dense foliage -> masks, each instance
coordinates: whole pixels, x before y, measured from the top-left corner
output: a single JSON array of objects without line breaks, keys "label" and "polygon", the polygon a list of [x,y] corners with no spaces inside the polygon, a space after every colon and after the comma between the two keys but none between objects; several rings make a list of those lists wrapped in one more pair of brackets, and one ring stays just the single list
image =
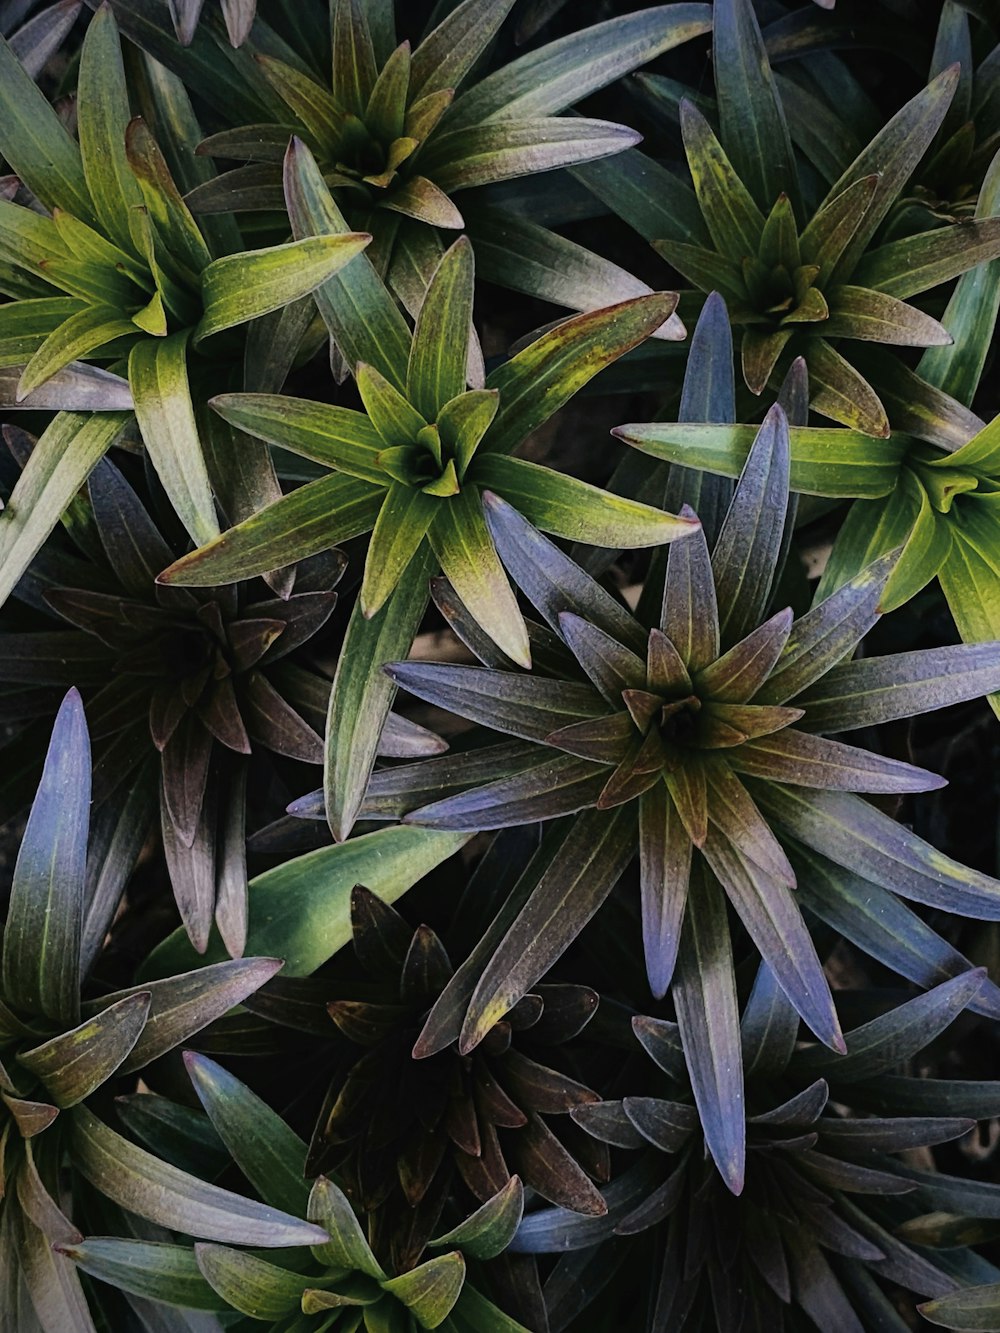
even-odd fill
[{"label": "dense foliage", "polygon": [[995,389],[1000,280],[1000,7],[992,0],[103,0],[0,0],[0,1333],[419,1333],[734,1333],[1000,1330],[1000,782],[1000,398]]}]

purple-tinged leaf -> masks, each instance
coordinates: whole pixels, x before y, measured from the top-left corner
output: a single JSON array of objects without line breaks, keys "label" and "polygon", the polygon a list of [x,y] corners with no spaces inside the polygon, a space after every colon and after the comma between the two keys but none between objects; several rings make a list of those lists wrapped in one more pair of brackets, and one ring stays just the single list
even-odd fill
[{"label": "purple-tinged leaf", "polygon": [[571,612],[562,612],[558,618],[559,628],[565,640],[589,678],[604,697],[612,704],[619,703],[623,689],[646,689],[646,669],[643,660],[601,629]]},{"label": "purple-tinged leaf", "polygon": [[748,455],[711,559],[718,600],[721,645],[729,647],[759,625],[769,600],[788,501],[789,453],[788,425],[782,409],[776,405],[769,410]]},{"label": "purple-tinged leaf", "polygon": [[790,608],[777,613],[696,674],[695,681],[700,697],[723,703],[744,704],[755,696],[758,690],[765,682],[784,649],[792,626],[792,612]]},{"label": "purple-tinged leaf", "polygon": [[159,804],[161,839],[171,885],[184,928],[197,953],[204,953],[207,947],[214,913],[216,886],[216,856],[214,811],[215,793],[211,788],[200,812],[192,841],[189,846],[183,842],[171,817],[164,794],[161,776]]},{"label": "purple-tinged leaf", "polygon": [[419,698],[498,731],[539,741],[571,720],[602,715],[608,707],[590,685],[536,678],[515,673],[491,671],[484,668],[405,662],[389,663],[384,669],[395,683]]},{"label": "purple-tinged leaf", "polygon": [[187,1321],[199,1318],[192,1311],[231,1311],[232,1307],[214,1292],[202,1276],[191,1248],[162,1242],[106,1237],[90,1237],[77,1243],[61,1242],[55,1247],[88,1274],[142,1299],[183,1306],[185,1314],[185,1324],[171,1326],[171,1333],[196,1333],[206,1326]]},{"label": "purple-tinged leaf", "polygon": [[693,1106],[675,1103],[652,1097],[629,1096],[623,1099],[622,1107],[628,1120],[640,1133],[644,1139],[662,1151],[670,1153],[678,1152],[698,1128],[698,1114]]},{"label": "purple-tinged leaf", "polygon": [[838,1120],[831,1118],[820,1125],[821,1141],[825,1139],[852,1152],[897,1152],[919,1147],[934,1146],[963,1136],[976,1126],[976,1121],[970,1118],[933,1118],[900,1117],[887,1119],[870,1118]]},{"label": "purple-tinged leaf", "polygon": [[[791,859],[797,870],[799,903],[878,962],[927,989],[970,970],[973,964],[892,893],[802,847],[791,848]],[[968,1008],[989,1018],[1000,1018],[1000,989],[988,977]]]},{"label": "purple-tinged leaf", "polygon": [[621,1101],[600,1101],[574,1108],[570,1112],[572,1120],[594,1137],[613,1146],[634,1149],[645,1146],[647,1139],[637,1129],[627,1114]]},{"label": "purple-tinged leaf", "polygon": [[783,849],[742,783],[727,762],[710,761],[704,763],[708,795],[709,824],[717,829],[723,838],[770,876],[792,888],[795,884],[794,873]]},{"label": "purple-tinged leaf", "polygon": [[73,1116],[74,1163],[83,1176],[102,1193],[122,1207],[160,1225],[194,1236],[265,1248],[321,1244],[329,1239],[324,1229],[206,1183],[159,1160],[114,1132],[84,1107],[78,1107]]},{"label": "purple-tinged leaf", "polygon": [[728,1188],[737,1196],[743,1190],[746,1146],[742,1057],[733,960],[723,893],[714,877],[697,874],[691,887],[672,990],[682,1045],[706,1144]]},{"label": "purple-tinged leaf", "polygon": [[540,1116],[532,1112],[526,1125],[509,1139],[510,1147],[505,1146],[512,1167],[531,1181],[536,1192],[548,1201],[592,1217],[601,1217],[607,1213],[607,1206],[600,1192],[566,1148]]},{"label": "purple-tinged leaf", "polygon": [[389,712],[379,738],[379,756],[401,759],[425,758],[442,754],[448,750],[448,742],[430,730],[397,713]]},{"label": "purple-tinged leaf", "polygon": [[[639,655],[646,652],[646,632],[624,606],[591,578],[502,498],[486,490],[483,500],[487,523],[498,551],[513,580],[556,632],[560,632],[559,615],[564,612],[570,612],[603,630],[620,643]],[[682,550],[689,543],[683,542],[671,549]]]},{"label": "purple-tinged leaf", "polygon": [[105,683],[108,679],[109,649],[85,632],[59,630],[24,633],[5,633],[0,636],[0,681],[35,686],[50,685],[61,686]]},{"label": "purple-tinged leaf", "polygon": [[809,1128],[815,1125],[829,1101],[829,1088],[824,1080],[818,1079],[804,1090],[767,1112],[750,1117],[750,1123],[797,1128]]},{"label": "purple-tinged leaf", "polygon": [[255,671],[249,674],[244,685],[244,710],[247,728],[251,737],[272,751],[306,763],[319,764],[323,762],[323,740],[284,699],[261,672]]},{"label": "purple-tinged leaf", "polygon": [[425,806],[406,816],[406,823],[432,829],[484,831],[555,818],[587,809],[596,804],[608,780],[607,767],[569,754],[560,754],[524,770]]},{"label": "purple-tinged leaf", "polygon": [[708,800],[706,768],[699,755],[690,754],[678,768],[665,774],[667,787],[680,819],[692,842],[698,847],[702,846],[708,834]]},{"label": "purple-tinged leaf", "polygon": [[42,775],[15,865],[3,942],[2,972],[4,993],[21,1011],[67,1023],[78,1022],[81,945],[85,907],[84,895],[91,786],[91,752],[83,706],[75,688],[67,694],[56,717]]},{"label": "purple-tinged leaf", "polygon": [[723,886],[749,934],[790,1001],[804,1020],[822,1041],[835,1051],[843,1050],[843,1039],[828,983],[795,897],[787,886],[760,869],[733,846],[720,839],[710,838],[705,844],[704,855]]},{"label": "purple-tinged leaf", "polygon": [[741,1029],[746,1077],[782,1075],[794,1050],[799,1028],[799,1016],[779,983],[774,971],[766,960],[762,960],[741,1020]]},{"label": "purple-tinged leaf", "polygon": [[476,1047],[499,1020],[527,993],[569,946],[607,898],[634,854],[635,815],[626,805],[609,813],[591,811],[576,820],[561,849],[559,858],[548,865],[527,902],[509,929],[483,972],[469,1005],[460,1039],[460,1050],[466,1053]]},{"label": "purple-tinged leaf", "polygon": [[792,1066],[798,1074],[820,1073],[836,1086],[868,1080],[892,1071],[913,1057],[949,1026],[979,992],[986,974],[980,967],[962,974],[876,1018],[847,1034],[846,1054],[840,1055],[816,1047],[799,1052],[793,1057]]},{"label": "purple-tinged leaf", "polygon": [[894,793],[935,790],[946,785],[946,780],[926,770],[826,738],[789,728],[748,741],[730,755],[729,762],[737,772],[773,781],[808,787],[859,792]]},{"label": "purple-tinged leaf", "polygon": [[[689,673],[695,673],[712,663],[719,655],[719,621],[715,581],[704,533],[698,532],[689,539],[670,547],[660,622],[660,629],[673,645]],[[682,517],[694,512],[682,510]]]},{"label": "purple-tinged leaf", "polygon": [[166,809],[183,845],[190,848],[193,844],[205,796],[212,748],[212,737],[193,714],[187,713],[164,748],[161,756],[163,787]]},{"label": "purple-tinged leaf", "polygon": [[770,676],[755,697],[755,702],[763,704],[782,704],[796,696],[827,674],[847,657],[877,621],[879,600],[897,559],[895,550],[872,563],[794,623],[782,654]]},{"label": "purple-tinged leaf", "polygon": [[150,1005],[149,991],[134,993],[109,1006],[70,1031],[61,1034],[38,1046],[18,1054],[17,1059],[40,1081],[55,1105],[62,1109],[75,1105],[91,1094],[115,1073],[133,1048],[143,1027]]},{"label": "purple-tinged leaf", "polygon": [[157,574],[173,560],[172,553],[144,507],[117,467],[108,458],[99,460],[87,483],[100,538],[113,569],[123,588],[137,596],[148,597]]},{"label": "purple-tinged leaf", "polygon": [[749,778],[748,784],[756,801],[769,817],[791,836],[857,874],[908,899],[975,919],[1000,920],[1000,883],[981,872],[960,865],[861,798],[849,793],[817,790],[806,791]]},{"label": "purple-tinged leaf", "polygon": [[806,710],[802,728],[816,732],[845,731],[904,718],[985,695],[1000,688],[1000,642],[959,645],[899,653],[892,656],[866,658],[837,665],[795,700]]},{"label": "purple-tinged leaf", "polygon": [[[551,763],[552,756],[532,743],[514,741],[446,755],[410,764],[379,769],[372,774],[360,809],[360,816],[366,819],[398,819],[431,803],[495,780],[512,776]],[[289,813],[299,818],[325,819],[324,795],[320,790],[288,806]]]},{"label": "purple-tinged leaf", "polygon": [[161,980],[150,981],[89,1003],[86,1008],[89,1013],[100,1014],[108,1007],[137,994],[146,994],[150,1001],[148,1017],[141,1033],[122,1065],[120,1073],[128,1073],[143,1067],[179,1045],[239,1004],[277,973],[281,966],[280,960],[265,958],[248,958],[207,965],[194,971]]},{"label": "purple-tinged leaf", "polygon": [[638,132],[620,124],[592,118],[555,116],[489,122],[460,129],[445,129],[434,137],[421,157],[421,165],[435,185],[446,194],[585,162],[620,152],[636,145],[642,139]]},{"label": "purple-tinged leaf", "polygon": [[414,100],[442,90],[451,91],[458,87],[495,35],[515,0],[466,0],[452,9],[427,35],[414,52],[411,65],[410,94]]},{"label": "purple-tinged leaf", "polygon": [[546,744],[580,757],[616,766],[624,759],[632,741],[636,739],[635,729],[631,715],[626,710],[606,717],[585,720],[565,726],[549,734],[545,739]]}]

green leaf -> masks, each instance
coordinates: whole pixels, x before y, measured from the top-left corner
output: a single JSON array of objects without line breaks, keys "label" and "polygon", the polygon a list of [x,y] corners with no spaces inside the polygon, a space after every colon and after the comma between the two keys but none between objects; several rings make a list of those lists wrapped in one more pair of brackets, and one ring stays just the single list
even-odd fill
[{"label": "green leaf", "polygon": [[453,1252],[429,1260],[401,1275],[382,1282],[383,1289],[396,1297],[409,1311],[421,1328],[435,1329],[445,1321],[458,1298],[464,1284],[466,1267],[461,1253]]},{"label": "green leaf", "polygon": [[377,453],[384,447],[384,442],[368,416],[358,411],[311,400],[261,393],[230,393],[211,398],[209,405],[233,427],[326,466],[381,486],[385,485],[385,474],[375,461]]},{"label": "green leaf", "polygon": [[486,450],[509,453],[597,374],[651,335],[672,315],[677,299],[674,293],[658,293],[573,317],[546,333],[490,374],[486,387],[500,392],[500,408],[480,447]]},{"label": "green leaf", "polygon": [[[350,895],[355,884],[363,883],[386,902],[394,902],[416,882],[463,845],[469,835],[433,833],[401,825],[356,837],[345,843],[313,851],[257,876],[249,885],[248,951],[284,957],[284,976],[307,976],[351,940]],[[226,957],[221,942],[213,936],[206,956],[197,955],[181,930],[177,930],[152,953],[144,972],[156,976]]]},{"label": "green leaf", "polygon": [[446,193],[476,187],[592,160],[617,153],[635,145],[642,136],[627,127],[606,121],[579,117],[541,117],[522,121],[495,121],[462,129],[446,130],[436,134],[421,157],[421,166],[432,181]]},{"label": "green leaf", "polygon": [[[761,244],[766,219],[737,173],[708,122],[691,102],[681,103],[681,125],[689,167],[702,213],[716,247],[721,254],[738,264],[744,257],[756,255]],[[771,199],[763,207],[770,207]]]},{"label": "green leaf", "polygon": [[252,1255],[219,1245],[201,1243],[194,1246],[194,1254],[199,1269],[208,1284],[229,1306],[254,1319],[280,1322],[299,1308],[302,1295],[315,1281],[312,1277],[295,1273]]},{"label": "green leaf", "polygon": [[118,309],[103,305],[88,306],[68,318],[46,338],[31,356],[20,377],[17,393],[20,402],[59,371],[78,359],[91,355],[118,338],[136,336],[140,332],[135,323]]},{"label": "green leaf", "polygon": [[[928,350],[920,360],[918,371],[921,378],[957,399],[967,407],[971,406],[992,340],[1000,302],[1000,260],[970,270],[959,279],[941,321],[955,340],[949,348]],[[1000,158],[994,158],[980,186],[976,219],[994,218],[1000,211]]]},{"label": "green leaf", "polygon": [[856,180],[838,193],[831,193],[815,213],[801,235],[800,245],[803,261],[819,267],[818,282],[824,287],[862,221],[874,198],[879,176],[874,173]]},{"label": "green leaf", "polygon": [[184,1061],[193,1086],[212,1123],[239,1168],[267,1204],[298,1216],[306,1212],[310,1189],[305,1181],[306,1145],[269,1106],[232,1074],[208,1058],[193,1052],[185,1052]]},{"label": "green leaf", "polygon": [[[799,493],[836,497],[876,497],[888,494],[896,484],[907,444],[900,436],[877,440],[857,430],[792,426],[789,430],[791,450],[790,489]],[[619,426],[612,433],[643,452],[689,468],[698,468],[729,477],[738,477],[758,428],[750,425],[707,425],[699,423],[651,423]]]},{"label": "green leaf", "polygon": [[484,1260],[496,1257],[508,1247],[521,1220],[524,1204],[524,1189],[519,1176],[513,1175],[506,1185],[454,1228],[428,1242],[431,1248],[455,1247],[473,1258]]},{"label": "green leaf", "polygon": [[60,517],[75,505],[76,494],[95,464],[133,419],[130,414],[120,413],[96,418],[74,413],[60,413],[33,447],[11,494],[7,508],[0,515],[0,602],[16,583]]},{"label": "green leaf", "polygon": [[[952,335],[936,320],[885,291],[858,285],[841,285],[827,291],[830,315],[824,326],[824,335],[832,338],[841,337],[874,341],[892,345],[925,347],[949,345]],[[864,278],[858,274],[859,282]]]},{"label": "green leaf", "polygon": [[97,221],[79,149],[42,92],[27,73],[8,43],[0,36],[0,149],[14,171],[40,201],[50,209],[58,206],[91,225]]},{"label": "green leaf", "polygon": [[954,95],[959,76],[958,68],[953,66],[939,75],[896,113],[831,188],[826,203],[860,180],[877,173],[878,178],[871,203],[836,265],[833,275],[840,281],[847,281],[873,236],[925,152],[941,124]]},{"label": "green leaf", "polygon": [[82,1105],[72,1114],[74,1165],[93,1186],[121,1207],[151,1221],[195,1237],[268,1248],[321,1243],[325,1236],[321,1229],[279,1211],[204,1182],[156,1158],[111,1130]]},{"label": "green leaf", "polygon": [[360,117],[364,115],[377,75],[375,58],[364,5],[358,0],[336,0],[331,7],[333,33],[333,84],[346,110]]},{"label": "green leaf", "polygon": [[103,232],[128,254],[134,249],[129,223],[132,210],[142,205],[142,193],[126,157],[125,134],[131,115],[117,25],[111,6],[102,3],[88,26],[81,50],[78,91],[80,153],[85,177]]},{"label": "green leaf", "polygon": [[313,1185],[309,1201],[309,1218],[325,1227],[327,1239],[315,1249],[320,1261],[331,1268],[360,1273],[381,1282],[386,1276],[369,1247],[358,1219],[348,1199],[332,1181],[320,1175]]},{"label": "green leaf", "polygon": [[119,1067],[132,1049],[143,1027],[150,1005],[149,993],[136,993],[103,1010],[71,1031],[63,1033],[36,1047],[18,1054],[17,1060],[40,1080],[54,1104],[61,1108],[74,1106],[100,1087]]},{"label": "green leaf", "polygon": [[[303,72],[272,56],[262,55],[257,57],[259,69],[269,85],[293,114],[294,119],[319,150],[328,151],[336,147],[338,129],[343,121],[343,109],[329,90],[310,74]],[[217,155],[236,159],[258,155],[233,151],[238,145],[217,142],[221,136],[213,136],[212,151]],[[281,125],[274,137],[279,143],[283,155],[292,131]]]},{"label": "green leaf", "polygon": [[467,486],[451,498],[438,502],[437,513],[429,529],[429,540],[445,574],[470,613],[501,649],[519,665],[530,668],[531,658],[526,627],[486,525],[481,497],[475,487]]},{"label": "green leaf", "polygon": [[161,243],[158,252],[174,278],[196,287],[202,272],[211,260],[211,253],[172,176],[162,153],[144,121],[138,117],[127,126],[125,145],[130,172],[137,181],[141,192],[139,202],[144,203],[156,237]]},{"label": "green leaf", "polygon": [[370,530],[377,518],[386,490],[346,475],[333,474],[302,486],[170,566],[159,578],[160,583],[204,587],[236,582],[292,564]]},{"label": "green leaf", "polygon": [[[361,361],[372,365],[401,391],[405,384],[411,337],[403,315],[367,255],[362,255],[319,287],[313,296],[334,340],[352,370]],[[351,232],[325,183],[313,156],[300,140],[294,139],[285,157],[284,180],[286,203],[295,237],[341,235]]]},{"label": "green leaf", "polygon": [[444,405],[462,393],[466,386],[467,347],[471,325],[474,284],[473,252],[469,240],[463,236],[442,257],[429,284],[417,319],[408,366],[406,391],[408,399],[427,422],[435,422]]},{"label": "green leaf", "polygon": [[369,417],[379,433],[384,446],[396,447],[417,441],[421,431],[429,424],[405,394],[401,392],[373,366],[363,362],[358,364],[355,371],[359,392]]},{"label": "green leaf", "polygon": [[372,238],[366,233],[347,232],[335,235],[310,236],[286,244],[225,257],[212,261],[202,276],[203,315],[195,334],[196,343],[221,330],[241,324],[289,304],[314,291],[362,251]]},{"label": "green leaf", "polygon": [[712,46],[721,137],[735,166],[761,209],[769,209],[780,194],[786,192],[795,207],[798,203],[798,176],[785,116],[751,0],[717,0],[713,7]]},{"label": "green leaf", "polygon": [[453,8],[428,34],[413,53],[410,83],[411,101],[438,91],[456,89],[492,40],[513,5],[514,0],[466,0]]},{"label": "green leaf", "polygon": [[143,339],[134,346],[129,358],[129,375],[138,423],[152,463],[174,507],[195,543],[201,545],[219,537],[219,530],[209,478],[203,455],[188,381],[187,356],[188,332],[184,331],[163,339]]},{"label": "green leaf", "polygon": [[56,717],[42,775],[15,864],[3,941],[2,970],[4,995],[25,1013],[67,1023],[79,1022],[80,948],[85,906],[84,895],[91,780],[91,750],[83,706],[75,688],[67,694]]},{"label": "green leaf", "polygon": [[595,545],[628,548],[654,546],[691,536],[697,529],[697,520],[666,513],[649,505],[614,494],[567,475],[525,460],[496,454],[486,454],[476,457],[470,474],[477,484],[499,495],[543,531]]},{"label": "green leaf", "polygon": [[360,598],[363,613],[368,619],[379,612],[396,587],[442,508],[441,501],[403,482],[393,481],[382,504],[370,538]]},{"label": "green leaf", "polygon": [[853,280],[860,285],[877,289],[889,295],[903,299],[944,283],[967,271],[1000,255],[1000,218],[988,218],[937,229],[891,242],[866,253],[854,273]]},{"label": "green leaf", "polygon": [[668,237],[688,244],[705,246],[710,240],[696,195],[678,176],[637,150],[631,149],[612,157],[571,169],[571,174],[583,183],[613,212],[651,243]]},{"label": "green leaf", "polygon": [[681,3],[655,6],[580,29],[516,59],[483,79],[457,100],[448,120],[449,125],[466,127],[486,120],[497,121],[558,113],[670,49],[710,31],[711,13],[707,4]]},{"label": "green leaf", "polygon": [[77,1264],[83,1271],[100,1280],[139,1297],[189,1309],[221,1312],[231,1308],[206,1282],[199,1269],[193,1251],[188,1247],[159,1242],[103,1237],[92,1237],[75,1244],[59,1244],[57,1249]]},{"label": "green leaf", "polygon": [[433,568],[433,555],[426,545],[413,556],[390,601],[377,615],[366,619],[359,604],[353,610],[344,639],[331,694],[327,724],[324,780],[328,821],[335,838],[346,839],[354,823],[377,752],[378,741],[396,689],[381,669],[383,663],[407,655],[428,601],[427,583]]},{"label": "green leaf", "polygon": [[883,439],[890,435],[890,427],[885,408],[874,390],[862,374],[831,345],[821,338],[810,339],[808,363],[811,392],[811,405],[813,409],[849,427]]},{"label": "green leaf", "polygon": [[917,1306],[921,1315],[931,1323],[952,1330],[981,1330],[987,1333],[1000,1327],[1000,1283],[963,1289]]}]

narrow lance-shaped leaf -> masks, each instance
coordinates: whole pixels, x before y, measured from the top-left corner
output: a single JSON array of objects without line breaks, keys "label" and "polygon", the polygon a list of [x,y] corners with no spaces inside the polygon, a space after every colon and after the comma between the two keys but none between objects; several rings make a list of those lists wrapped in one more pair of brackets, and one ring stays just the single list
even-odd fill
[{"label": "narrow lance-shaped leaf", "polygon": [[200,1180],[160,1160],[118,1135],[82,1105],[73,1115],[74,1162],[78,1169],[97,1189],[124,1208],[161,1225],[201,1238],[268,1248],[322,1243],[327,1238],[323,1229]]},{"label": "narrow lance-shaped leaf", "polygon": [[676,974],[672,989],[684,1052],[706,1143],[729,1189],[736,1194],[742,1192],[745,1166],[745,1130],[743,1104],[743,1070],[733,962],[723,894],[713,876],[698,875],[689,895]]},{"label": "narrow lance-shaped leaf", "polygon": [[3,982],[6,995],[28,1013],[74,1024],[79,1017],[80,943],[82,930],[91,779],[90,743],[81,698],[75,689],[66,696],[56,718],[41,781],[23,837],[15,868],[3,944]]}]

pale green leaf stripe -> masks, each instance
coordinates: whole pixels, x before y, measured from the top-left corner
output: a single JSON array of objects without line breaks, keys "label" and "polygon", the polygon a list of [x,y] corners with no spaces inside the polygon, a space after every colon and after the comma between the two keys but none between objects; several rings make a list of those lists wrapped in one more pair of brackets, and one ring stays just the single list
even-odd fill
[{"label": "pale green leaf stripe", "polygon": [[288,1214],[207,1183],[159,1159],[122,1137],[95,1117],[84,1105],[73,1111],[73,1165],[103,1194],[129,1211],[177,1231],[202,1238],[270,1248],[321,1243],[326,1238],[323,1230]]},{"label": "pale green leaf stripe", "polygon": [[49,208],[61,207],[85,221],[93,223],[96,219],[78,147],[61,122],[43,94],[26,72],[6,41],[0,36],[0,151],[31,191]]},{"label": "pale green leaf stripe", "polygon": [[[854,430],[833,428],[790,427],[791,457],[790,486],[794,492],[833,498],[874,498],[888,494],[896,484],[899,467],[908,445],[903,437],[878,439]],[[707,425],[700,423],[653,423],[622,425],[612,433],[643,452],[668,461],[734,478],[739,476],[758,428],[752,425]]]},{"label": "pale green leaf stripe", "polygon": [[104,234],[129,254],[134,251],[129,225],[131,210],[143,204],[142,192],[126,158],[125,134],[131,115],[117,25],[110,5],[102,5],[90,21],[81,51],[78,93],[78,126],[83,170]]},{"label": "pale green leaf stripe", "polygon": [[493,121],[556,114],[657,56],[710,30],[711,10],[708,4],[680,3],[660,6],[608,20],[563,37],[512,62],[486,78],[458,100],[448,119],[449,127],[465,126],[488,119]]},{"label": "pale green leaf stripe", "polygon": [[19,382],[17,397],[20,402],[52,376],[74,361],[92,354],[115,339],[139,334],[137,327],[117,309],[109,306],[89,306],[68,318],[46,338],[33,354],[24,369]]},{"label": "pale green leaf stripe", "polygon": [[210,400],[210,406],[231,425],[242,431],[323,465],[384,487],[387,476],[374,460],[386,444],[367,415],[356,410],[314,401],[264,393],[235,393],[219,395]]},{"label": "pale green leaf stripe", "polygon": [[696,530],[697,524],[634,500],[618,496],[582,481],[522,459],[493,454],[477,458],[473,465],[475,479],[478,484],[499,494],[528,518],[535,526],[555,535],[596,545],[626,548],[653,546],[690,535]]},{"label": "pale green leaf stripe", "polygon": [[170,567],[162,582],[187,586],[205,586],[235,582],[281,568],[371,530],[386,492],[356,478],[336,474],[313,481],[289,493]]},{"label": "pale green leaf stripe", "polygon": [[163,339],[144,339],[135,345],[129,357],[129,377],[138,421],[148,453],[167,494],[193,540],[200,546],[218,536],[219,531],[208,473],[201,447],[188,380],[186,359],[188,332],[184,331]]},{"label": "pale green leaf stripe", "polygon": [[372,237],[365,233],[348,232],[343,234],[309,237],[270,248],[223,257],[212,262],[202,274],[203,315],[196,332],[196,342],[218,331],[241,324],[287,305],[311,293],[363,250]]},{"label": "pale green leaf stripe", "polygon": [[[400,825],[363,835],[342,843],[304,854],[254,878],[249,886],[248,954],[284,957],[283,976],[307,976],[351,941],[350,899],[353,888],[359,882],[390,904],[464,844],[471,835],[467,833],[444,833]],[[196,954],[183,929],[179,929],[154,950],[143,972],[157,978],[228,958],[219,936],[214,933],[205,956]]]},{"label": "pale green leaf stripe", "polygon": [[[328,821],[335,838],[346,839],[357,817],[377,751],[379,739],[397,687],[382,670],[384,662],[406,658],[429,599],[428,581],[438,568],[430,548],[425,544],[416,551],[387,604],[371,620],[364,617],[359,604],[354,607],[346,632],[331,693],[325,745],[324,786]],[[374,890],[370,880],[358,879]]]},{"label": "pale green leaf stripe", "polygon": [[[352,370],[360,361],[373,365],[400,390],[404,387],[411,340],[410,332],[398,306],[366,254],[318,287],[315,293],[316,303],[331,335]],[[285,163],[285,194],[294,235],[299,236],[343,234],[349,231],[345,219],[337,206],[308,147],[294,140]]]},{"label": "pale green leaf stripe", "polygon": [[95,465],[129,423],[131,414],[118,412],[96,415],[65,412],[55,417],[38,441],[15,486],[6,509],[0,513],[0,606],[4,602]]}]

